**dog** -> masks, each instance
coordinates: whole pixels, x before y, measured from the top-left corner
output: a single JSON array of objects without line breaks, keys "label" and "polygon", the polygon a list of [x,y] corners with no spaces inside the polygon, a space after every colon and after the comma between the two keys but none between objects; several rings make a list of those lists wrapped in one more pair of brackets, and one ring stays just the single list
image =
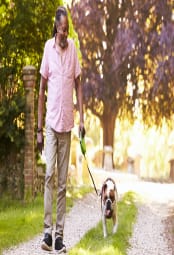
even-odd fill
[{"label": "dog", "polygon": [[109,178],[107,178],[103,184],[102,186],[101,195],[101,204],[102,216],[103,234],[104,238],[108,237],[107,236],[107,227],[106,220],[112,218],[113,222],[113,234],[116,233],[118,224],[117,207],[118,195],[116,185],[113,179]]}]

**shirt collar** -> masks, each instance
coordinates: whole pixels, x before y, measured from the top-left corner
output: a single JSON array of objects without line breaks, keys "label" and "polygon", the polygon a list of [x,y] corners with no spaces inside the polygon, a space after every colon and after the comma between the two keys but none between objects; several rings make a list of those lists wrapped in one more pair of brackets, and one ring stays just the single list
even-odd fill
[{"label": "shirt collar", "polygon": [[[56,38],[54,36],[52,39],[52,47],[56,49],[57,49],[56,46]],[[68,46],[67,49],[69,46],[69,39],[67,37],[68,42]]]}]

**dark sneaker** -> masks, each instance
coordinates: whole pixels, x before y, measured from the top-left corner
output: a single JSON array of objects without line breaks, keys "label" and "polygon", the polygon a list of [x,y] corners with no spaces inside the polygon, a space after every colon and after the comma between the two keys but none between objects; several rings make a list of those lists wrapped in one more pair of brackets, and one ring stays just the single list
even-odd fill
[{"label": "dark sneaker", "polygon": [[57,253],[58,251],[58,254],[62,252],[66,252],[66,248],[65,245],[64,245],[61,237],[57,237],[55,241],[55,249]]},{"label": "dark sneaker", "polygon": [[42,249],[48,251],[52,251],[52,237],[49,233],[45,233],[44,238],[42,242],[41,247]]}]

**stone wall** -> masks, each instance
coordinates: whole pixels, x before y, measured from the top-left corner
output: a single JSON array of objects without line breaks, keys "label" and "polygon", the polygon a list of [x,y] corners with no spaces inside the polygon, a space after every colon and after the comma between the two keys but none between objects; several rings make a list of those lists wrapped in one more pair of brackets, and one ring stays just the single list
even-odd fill
[{"label": "stone wall", "polygon": [[25,138],[24,159],[24,197],[27,199],[28,196],[33,196],[34,194],[34,183],[35,163],[34,140],[35,135],[34,128],[35,124],[34,109],[34,92],[36,76],[36,71],[35,67],[31,66],[27,66],[23,68],[23,81],[25,89],[25,96],[26,100],[25,109]]}]

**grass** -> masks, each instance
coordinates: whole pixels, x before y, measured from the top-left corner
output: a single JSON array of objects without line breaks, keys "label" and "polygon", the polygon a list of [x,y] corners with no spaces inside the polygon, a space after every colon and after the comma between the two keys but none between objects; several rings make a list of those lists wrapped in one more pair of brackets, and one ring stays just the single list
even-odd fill
[{"label": "grass", "polygon": [[[11,200],[7,197],[3,197],[0,201],[0,254],[2,254],[2,251],[7,248],[18,244],[21,242],[28,240],[37,234],[43,231],[43,196],[41,195],[36,197],[34,201],[26,203],[26,204],[21,201],[17,201]],[[67,190],[67,212],[73,206],[74,200],[80,198],[85,194],[92,190],[88,187],[84,187],[82,188],[72,188]],[[53,218],[55,223],[56,213],[56,204],[54,200],[53,207]]]},{"label": "grass", "polygon": [[131,192],[127,192],[122,199],[118,204],[118,221],[119,223],[117,232],[114,236],[112,233],[112,221],[110,220],[107,221],[108,225],[108,237],[104,239],[102,229],[102,224],[101,222],[94,228],[89,231],[84,237],[74,248],[70,250],[69,255],[93,255],[91,254],[100,255],[125,255],[127,249],[129,245],[129,239],[132,233],[132,227],[135,221],[137,212],[136,203],[138,197],[135,193]]}]

